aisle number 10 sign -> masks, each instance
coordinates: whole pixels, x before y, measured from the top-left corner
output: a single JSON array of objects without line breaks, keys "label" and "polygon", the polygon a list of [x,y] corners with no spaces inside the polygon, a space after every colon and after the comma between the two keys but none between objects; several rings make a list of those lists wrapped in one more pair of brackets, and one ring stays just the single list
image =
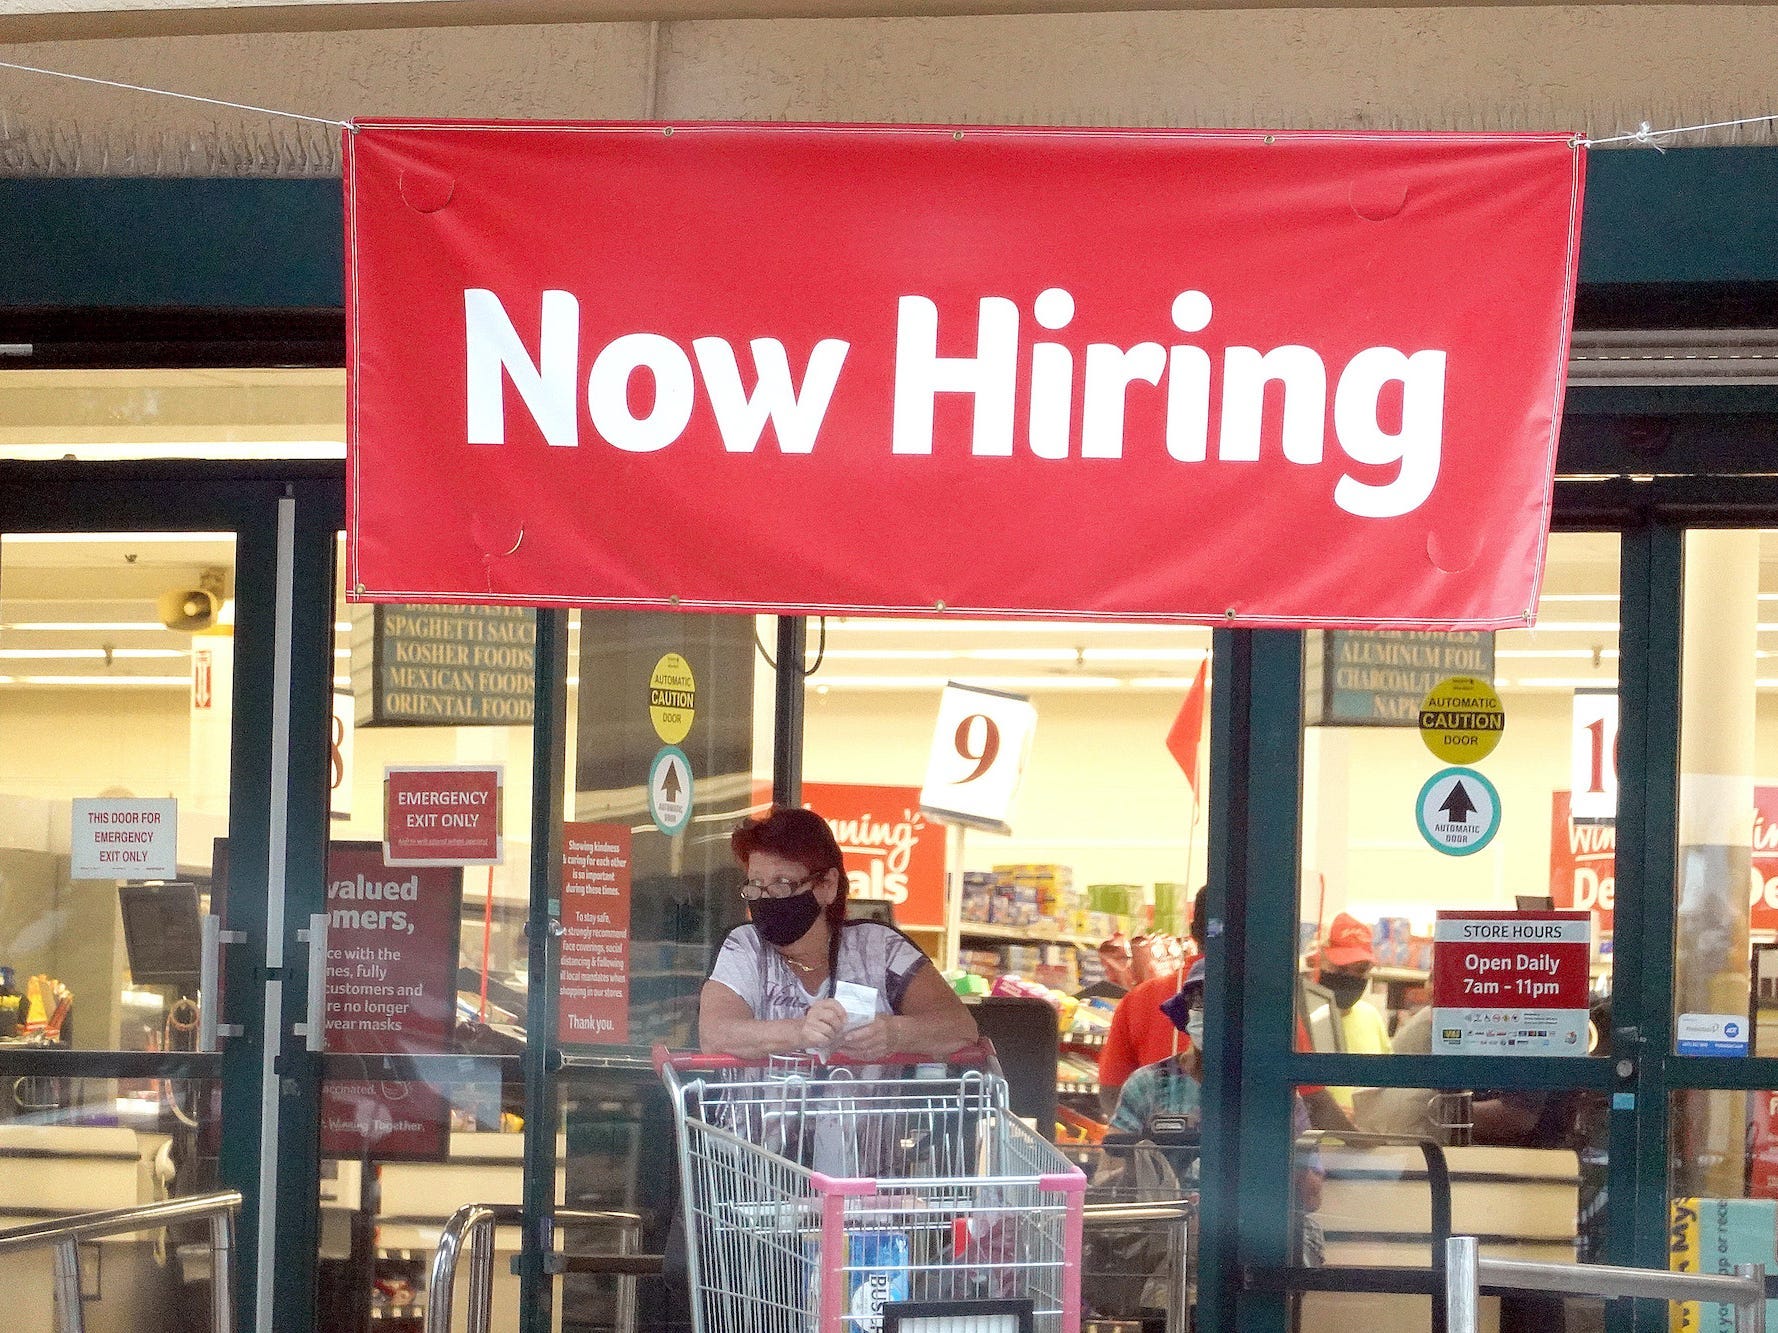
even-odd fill
[{"label": "aisle number 10 sign", "polygon": [[1025,696],[950,681],[943,692],[919,807],[927,815],[945,821],[1009,835],[1011,810],[1025,768],[1036,719],[1035,708]]},{"label": "aisle number 10 sign", "polygon": [[1577,689],[1574,694],[1571,739],[1571,818],[1578,823],[1601,823],[1614,821],[1618,786],[1617,759],[1619,727],[1619,701],[1615,690]]}]

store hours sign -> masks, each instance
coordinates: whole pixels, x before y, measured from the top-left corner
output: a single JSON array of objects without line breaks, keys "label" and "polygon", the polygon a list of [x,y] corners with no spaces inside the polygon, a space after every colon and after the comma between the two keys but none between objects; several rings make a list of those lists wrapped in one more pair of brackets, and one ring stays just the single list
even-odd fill
[{"label": "store hours sign", "polygon": [[[1585,152],[1568,133],[1284,133],[884,126],[523,124],[359,121],[345,133],[350,594],[354,600],[813,614],[1022,615],[1414,630],[1520,627],[1533,612],[1547,532],[1577,261]],[[782,509],[824,518],[818,552],[758,515]]]},{"label": "store hours sign", "polygon": [[1440,1054],[1539,1055],[1586,1055],[1588,1046],[1591,914],[1571,911],[1449,911],[1436,915],[1433,952],[1433,1053]]}]

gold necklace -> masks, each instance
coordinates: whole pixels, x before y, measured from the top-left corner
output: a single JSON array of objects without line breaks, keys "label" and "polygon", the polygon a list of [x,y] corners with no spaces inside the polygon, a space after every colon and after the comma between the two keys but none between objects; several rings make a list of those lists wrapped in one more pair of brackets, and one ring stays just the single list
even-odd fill
[{"label": "gold necklace", "polygon": [[805,975],[812,974],[821,968],[822,964],[812,964],[800,962],[787,954],[781,953],[780,957],[793,968]]}]

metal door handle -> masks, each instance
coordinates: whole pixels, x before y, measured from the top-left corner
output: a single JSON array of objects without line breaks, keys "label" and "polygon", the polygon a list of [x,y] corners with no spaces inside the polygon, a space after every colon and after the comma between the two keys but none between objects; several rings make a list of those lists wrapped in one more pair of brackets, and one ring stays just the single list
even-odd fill
[{"label": "metal door handle", "polygon": [[293,1034],[305,1038],[306,1050],[321,1053],[324,1049],[324,1009],[328,955],[327,942],[329,914],[311,914],[308,928],[297,932],[298,939],[307,941],[309,956],[308,960],[306,1021],[292,1025]]},{"label": "metal door handle", "polygon": [[197,1047],[198,1052],[213,1053],[218,1049],[219,1038],[241,1036],[240,1024],[221,1023],[220,952],[223,943],[245,943],[245,933],[241,931],[222,930],[220,916],[208,914],[200,919],[199,1021]]}]

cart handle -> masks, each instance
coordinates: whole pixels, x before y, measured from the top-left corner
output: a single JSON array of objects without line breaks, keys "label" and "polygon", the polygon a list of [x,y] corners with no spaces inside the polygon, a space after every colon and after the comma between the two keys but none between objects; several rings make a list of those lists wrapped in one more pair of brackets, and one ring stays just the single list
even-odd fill
[{"label": "cart handle", "polygon": [[[897,1053],[867,1061],[854,1059],[837,1053],[827,1058],[827,1066],[911,1066],[937,1064],[970,1068],[992,1069],[996,1056],[992,1043],[984,1038],[963,1047],[946,1057]],[[663,1073],[669,1067],[679,1072],[708,1072],[764,1068],[770,1057],[745,1058],[713,1053],[671,1051],[663,1043],[652,1046],[652,1061],[657,1074]]]}]

